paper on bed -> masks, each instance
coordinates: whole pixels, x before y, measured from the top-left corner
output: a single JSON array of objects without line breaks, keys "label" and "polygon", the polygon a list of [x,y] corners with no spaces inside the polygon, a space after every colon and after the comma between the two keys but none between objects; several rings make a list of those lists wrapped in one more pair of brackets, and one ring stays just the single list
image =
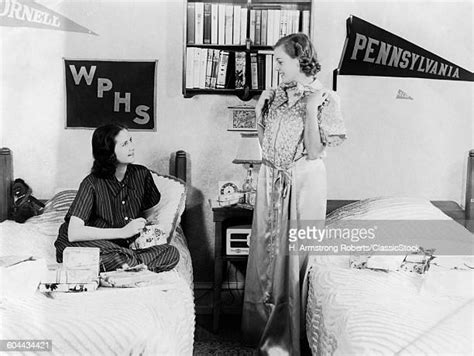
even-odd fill
[{"label": "paper on bed", "polygon": [[17,262],[13,263],[11,262],[16,259],[10,255],[6,257],[0,257],[0,264],[5,267],[0,267],[0,297],[5,298],[12,298],[12,299],[28,297],[34,295],[42,278],[45,276],[47,268],[45,259],[40,259],[34,260],[29,258],[25,261],[24,257],[16,258]]}]

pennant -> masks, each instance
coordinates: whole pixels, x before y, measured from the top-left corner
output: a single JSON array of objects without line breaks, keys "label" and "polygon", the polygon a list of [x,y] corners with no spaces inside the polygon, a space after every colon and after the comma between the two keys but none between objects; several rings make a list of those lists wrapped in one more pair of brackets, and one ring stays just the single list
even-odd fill
[{"label": "pennant", "polygon": [[347,34],[343,52],[337,75],[351,75],[397,77],[406,77],[464,81],[474,81],[473,73],[422,48],[406,40],[355,16],[350,16],[347,21]]},{"label": "pennant", "polygon": [[413,98],[403,91],[399,89],[397,94],[396,99],[404,99],[413,100]]},{"label": "pennant", "polygon": [[0,26],[17,27],[28,27],[61,31],[75,32],[84,33],[92,35],[97,35],[97,34],[56,12],[32,0],[0,0]]}]

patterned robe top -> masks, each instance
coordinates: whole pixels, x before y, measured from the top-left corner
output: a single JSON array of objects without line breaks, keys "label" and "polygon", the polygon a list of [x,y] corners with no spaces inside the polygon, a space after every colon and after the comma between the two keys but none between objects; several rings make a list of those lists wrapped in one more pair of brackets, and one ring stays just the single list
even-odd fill
[{"label": "patterned robe top", "polygon": [[[334,93],[324,89],[320,81],[316,79],[311,85],[304,85],[294,82],[280,84],[277,89],[272,89],[273,99],[270,104],[266,115],[262,115],[262,121],[258,124],[264,128],[262,147],[262,158],[278,168],[287,170],[299,159],[307,154],[304,145],[304,131],[306,115],[306,97],[314,93],[318,98],[318,119],[321,141],[324,146],[335,146],[341,143],[346,137],[344,124],[340,113],[338,97]],[[324,149],[322,157],[326,154]]]}]

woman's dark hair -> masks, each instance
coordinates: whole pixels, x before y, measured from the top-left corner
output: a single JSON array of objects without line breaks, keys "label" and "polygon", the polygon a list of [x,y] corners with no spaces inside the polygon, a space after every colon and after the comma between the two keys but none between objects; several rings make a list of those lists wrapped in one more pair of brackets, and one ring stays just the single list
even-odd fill
[{"label": "woman's dark hair", "polygon": [[92,139],[92,147],[94,162],[91,171],[93,175],[99,178],[107,178],[113,176],[115,173],[117,161],[115,153],[116,137],[122,130],[127,129],[124,125],[116,124],[108,124],[110,125],[105,125],[98,128],[94,131]]},{"label": "woman's dark hair", "polygon": [[315,76],[321,69],[320,63],[318,62],[316,50],[307,35],[302,33],[295,33],[283,37],[277,41],[273,48],[275,49],[278,47],[282,46],[287,54],[292,58],[298,58],[301,70],[304,73],[308,76]]}]

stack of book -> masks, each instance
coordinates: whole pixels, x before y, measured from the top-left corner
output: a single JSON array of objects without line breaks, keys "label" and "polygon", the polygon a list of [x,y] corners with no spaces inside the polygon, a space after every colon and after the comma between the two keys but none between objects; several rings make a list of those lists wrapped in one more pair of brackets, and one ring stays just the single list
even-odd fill
[{"label": "stack of book", "polygon": [[265,89],[274,88],[278,86],[281,80],[281,76],[274,65],[274,58],[273,51],[267,50],[260,50],[256,53],[251,53],[250,64],[251,68],[251,89],[258,89],[262,90]]},{"label": "stack of book", "polygon": [[300,32],[300,21],[302,24],[301,31],[309,36],[310,13],[309,10],[290,10],[268,9],[256,9],[254,10],[250,10],[250,40],[254,45],[273,46],[280,38],[290,34]]},{"label": "stack of book", "polygon": [[[186,89],[243,89],[246,85],[246,53],[242,51],[232,51],[213,49],[208,49],[191,47],[187,49],[186,72]],[[273,51],[269,50],[258,50],[260,51],[250,53],[250,59],[251,81],[249,84],[250,89],[260,90],[277,87],[280,82],[280,76],[274,65]]]},{"label": "stack of book", "polygon": [[[246,52],[233,52],[224,50],[196,48],[192,47],[187,49],[186,72],[186,88],[190,89],[194,88],[205,89],[222,89],[226,88],[239,89],[243,89],[246,82],[245,78],[246,68]],[[231,67],[228,63],[232,60]]]},{"label": "stack of book", "polygon": [[44,292],[79,292],[92,291],[96,290],[99,284],[99,258],[100,248],[91,248],[67,247],[63,253],[63,264],[53,265],[48,266],[48,270],[46,276],[42,278],[39,287],[39,291]]},{"label": "stack of book", "polygon": [[187,44],[210,44],[233,45],[245,45],[247,37],[247,8],[239,5],[215,3],[189,2],[187,5]]},{"label": "stack of book", "polygon": [[[247,24],[250,31],[250,39],[253,45],[273,46],[278,39],[289,34],[301,31],[309,36],[310,20],[310,10],[274,9],[248,9],[239,5],[218,3],[187,2],[187,43],[199,45],[203,44],[222,45],[245,45],[247,38]],[[250,24],[246,23],[250,12]]]}]

